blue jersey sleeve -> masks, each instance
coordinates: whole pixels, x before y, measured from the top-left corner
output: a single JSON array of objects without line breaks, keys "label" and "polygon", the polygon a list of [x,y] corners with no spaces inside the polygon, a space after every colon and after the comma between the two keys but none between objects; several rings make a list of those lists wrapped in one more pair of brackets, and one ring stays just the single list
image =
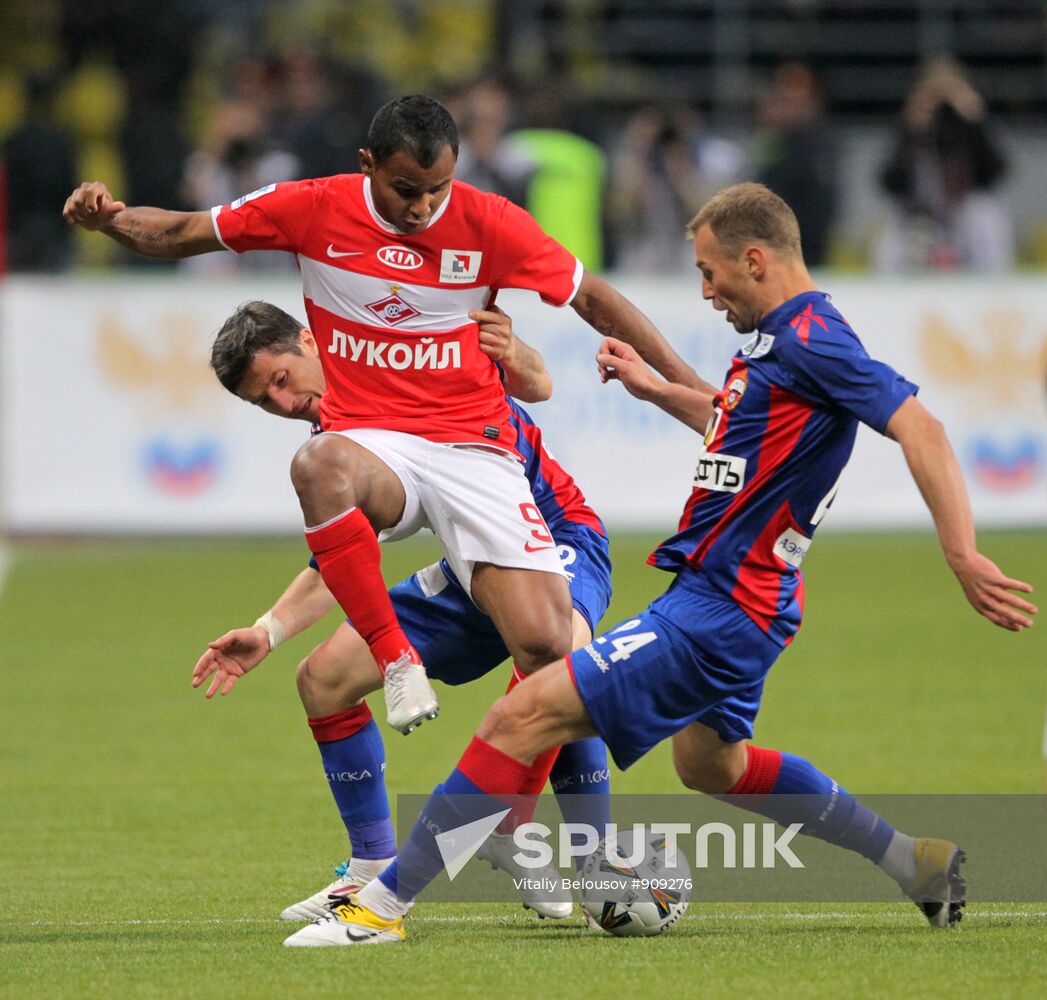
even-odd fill
[{"label": "blue jersey sleeve", "polygon": [[315,556],[311,556],[308,564],[309,568],[319,572],[319,568],[318,563]]},{"label": "blue jersey sleeve", "polygon": [[811,323],[806,343],[797,336],[788,337],[788,346],[781,358],[788,373],[792,391],[822,405],[838,407],[882,434],[892,416],[905,400],[918,392],[918,387],[886,364],[870,357],[854,332],[845,324],[825,316],[825,325]]}]

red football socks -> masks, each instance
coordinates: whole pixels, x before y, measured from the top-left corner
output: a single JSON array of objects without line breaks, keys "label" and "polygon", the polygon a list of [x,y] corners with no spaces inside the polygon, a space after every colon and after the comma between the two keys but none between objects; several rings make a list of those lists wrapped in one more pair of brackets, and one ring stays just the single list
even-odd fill
[{"label": "red football socks", "polygon": [[[511,811],[503,820],[497,829],[497,833],[511,833],[519,826],[532,820],[537,804],[537,796],[541,794],[548,780],[561,748],[557,747],[538,755],[530,766],[519,790],[519,794],[528,798],[515,801]],[[507,687],[507,694],[523,680],[525,675],[520,674],[514,664],[513,673]]]},{"label": "red football socks", "polygon": [[355,507],[334,520],[316,528],[307,528],[305,534],[307,542],[317,561],[323,580],[354,627],[367,643],[383,675],[387,665],[412,648],[397,620],[380,569],[380,549],[375,533],[363,512]]},{"label": "red football socks", "polygon": [[457,765],[457,771],[483,792],[496,797],[505,797],[519,794],[528,777],[530,770],[529,766],[509,756],[475,735]]},{"label": "red football socks", "polygon": [[373,714],[365,701],[357,705],[322,717],[308,718],[307,721],[317,742],[331,742],[341,740],[354,735],[370,723]]},{"label": "red football socks", "polygon": [[746,770],[727,794],[738,795],[770,794],[774,789],[782,763],[782,756],[780,751],[764,749],[750,744],[747,748],[747,765]]}]

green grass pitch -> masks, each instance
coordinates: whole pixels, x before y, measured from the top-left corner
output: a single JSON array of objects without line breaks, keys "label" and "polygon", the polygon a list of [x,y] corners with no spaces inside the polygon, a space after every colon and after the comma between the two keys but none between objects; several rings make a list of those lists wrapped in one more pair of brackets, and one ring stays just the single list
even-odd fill
[{"label": "green grass pitch", "polygon": [[[2,905],[0,912],[0,996],[85,997],[493,996],[690,995],[706,991],[757,996],[1029,995],[1042,990],[1047,904],[972,905],[957,932],[933,933],[910,904],[803,906],[702,905],[700,888],[684,921],[660,939],[620,940],[587,932],[578,916],[555,927],[508,905],[423,905],[411,916],[406,946],[288,951],[279,944],[294,927],[274,919],[281,908],[323,885],[346,845],[294,690],[293,669],[319,632],[290,641],[225,699],[209,703],[189,685],[190,669],[207,641],[228,628],[252,622],[304,562],[298,541],[18,543],[0,605],[0,742]],[[995,629],[970,611],[929,535],[821,535],[808,560],[807,620],[798,640],[771,672],[756,740],[809,757],[856,792],[1041,792],[1047,622],[1017,637]],[[425,791],[447,774],[487,704],[504,688],[505,670],[469,688],[443,691],[442,717],[406,739],[386,729],[390,793]],[[653,539],[622,535],[615,543],[616,599],[606,622],[623,617],[660,592],[668,578],[641,563]],[[1047,588],[1047,532],[982,533],[982,547],[1009,573]],[[618,792],[677,791],[667,746],[613,781]],[[386,548],[386,567],[392,580],[427,562],[435,550],[419,542]]]}]

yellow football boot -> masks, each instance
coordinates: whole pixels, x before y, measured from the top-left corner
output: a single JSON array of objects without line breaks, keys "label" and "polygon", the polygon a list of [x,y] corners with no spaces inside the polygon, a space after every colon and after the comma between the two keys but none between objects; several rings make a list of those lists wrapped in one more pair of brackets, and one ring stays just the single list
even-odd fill
[{"label": "yellow football boot", "polygon": [[359,944],[396,943],[403,941],[406,935],[403,916],[390,920],[384,919],[360,904],[355,895],[331,906],[327,914],[301,929],[283,942],[286,947],[309,947],[342,946]]}]

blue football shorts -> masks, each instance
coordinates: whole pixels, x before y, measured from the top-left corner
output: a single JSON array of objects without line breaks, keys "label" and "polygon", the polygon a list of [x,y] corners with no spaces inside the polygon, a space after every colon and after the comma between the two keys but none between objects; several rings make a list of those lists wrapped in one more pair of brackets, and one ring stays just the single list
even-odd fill
[{"label": "blue football shorts", "polygon": [[[450,685],[464,684],[483,676],[503,662],[510,654],[489,616],[478,609],[454,575],[446,560],[441,560],[395,585],[389,592],[396,615],[406,635],[420,655],[429,677]],[[607,538],[586,526],[572,525],[568,528],[554,531],[562,566],[568,578],[573,604],[586,620],[593,632],[605,612],[611,596],[611,564]]]},{"label": "blue football shorts", "polygon": [[716,731],[726,743],[751,738],[766,674],[781,651],[730,597],[706,583],[700,574],[685,572],[644,611],[603,633],[590,644],[571,654],[568,662],[578,691],[592,720],[620,769],[626,769],[660,742],[696,720]]}]

